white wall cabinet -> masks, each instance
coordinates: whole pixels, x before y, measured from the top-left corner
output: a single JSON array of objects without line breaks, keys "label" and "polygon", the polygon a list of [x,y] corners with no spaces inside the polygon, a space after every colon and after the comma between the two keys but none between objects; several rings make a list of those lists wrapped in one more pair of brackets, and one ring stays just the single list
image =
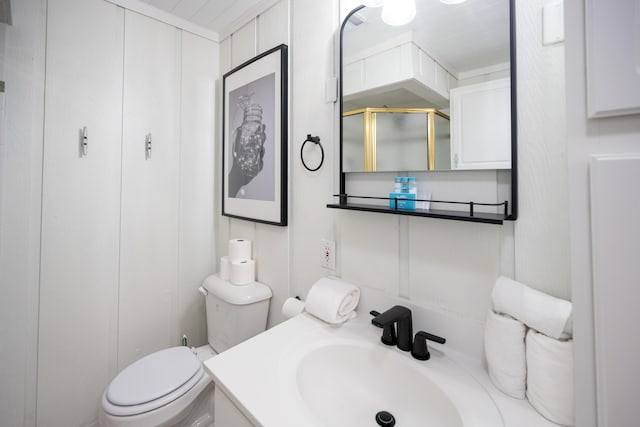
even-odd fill
[{"label": "white wall cabinet", "polygon": [[[120,287],[118,365],[119,371],[141,356],[171,345],[171,329],[176,315],[178,252],[178,193],[180,89],[180,30],[134,12],[125,11],[123,128],[122,149],[122,195]],[[147,138],[152,139],[150,156],[146,149]]]},{"label": "white wall cabinet", "polygon": [[451,114],[451,149],[452,169],[511,169],[511,118],[510,95],[510,79],[500,79],[456,88],[450,90]]},{"label": "white wall cabinet", "polygon": [[[122,82],[124,22],[122,9],[100,0],[49,0],[47,34],[42,216],[37,417],[40,425],[89,425],[95,417],[102,388],[115,375],[120,218],[120,172],[122,117]],[[80,132],[87,126],[88,146],[86,157],[80,154]]]},{"label": "white wall cabinet", "polygon": [[[183,333],[188,335],[193,346],[206,342],[204,302],[197,288],[214,267],[213,215],[214,87],[218,72],[218,44],[101,0],[49,0],[47,20],[46,80],[40,317],[39,322],[38,390],[37,411],[39,426],[89,425],[95,422],[103,390],[116,373],[138,358],[159,349],[178,344]],[[87,155],[81,152],[82,130],[87,127]],[[151,157],[146,156],[145,137],[152,134]]]}]

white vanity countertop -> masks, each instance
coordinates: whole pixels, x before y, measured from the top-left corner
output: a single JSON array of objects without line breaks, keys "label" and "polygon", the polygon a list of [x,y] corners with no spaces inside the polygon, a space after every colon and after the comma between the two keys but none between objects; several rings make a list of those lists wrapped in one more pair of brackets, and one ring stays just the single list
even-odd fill
[{"label": "white vanity countertop", "polygon": [[[296,390],[295,367],[301,356],[301,348],[320,341],[329,341],[333,339],[350,339],[379,341],[381,330],[370,324],[370,315],[360,313],[357,317],[340,326],[332,326],[303,313],[268,330],[261,334],[210,359],[205,362],[206,371],[212,375],[215,383],[234,403],[253,424],[267,427],[300,426],[303,419],[305,426],[319,425]],[[441,348],[448,358],[473,377],[476,381],[489,395],[501,413],[506,427],[551,427],[557,425],[546,420],[533,409],[527,401],[512,398],[497,390],[490,380],[480,361],[473,359],[446,346],[430,342],[429,347],[433,355]],[[410,354],[394,348],[397,352],[416,364],[428,364],[430,361],[419,361],[412,358]]]}]

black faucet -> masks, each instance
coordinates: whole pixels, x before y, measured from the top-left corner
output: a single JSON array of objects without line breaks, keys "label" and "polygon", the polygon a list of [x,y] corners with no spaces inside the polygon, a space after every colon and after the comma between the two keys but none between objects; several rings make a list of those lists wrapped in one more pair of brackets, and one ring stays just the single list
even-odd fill
[{"label": "black faucet", "polygon": [[413,347],[413,338],[412,317],[411,310],[403,306],[397,305],[392,307],[383,313],[375,315],[371,322],[378,327],[383,328],[383,333],[381,340],[384,344],[389,345],[396,344],[395,340],[394,325],[397,324],[397,347],[404,351],[411,351]]}]

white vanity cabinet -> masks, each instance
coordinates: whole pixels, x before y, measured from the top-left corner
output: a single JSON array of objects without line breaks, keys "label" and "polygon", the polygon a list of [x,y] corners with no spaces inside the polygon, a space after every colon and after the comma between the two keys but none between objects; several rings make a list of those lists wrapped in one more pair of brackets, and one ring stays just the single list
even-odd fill
[{"label": "white vanity cabinet", "polygon": [[216,426],[225,427],[254,427],[254,425],[232,401],[225,393],[224,391],[218,388],[214,394],[215,404],[215,418]]},{"label": "white vanity cabinet", "polygon": [[504,78],[455,88],[450,90],[451,157],[452,169],[511,169],[511,122],[510,79]]},{"label": "white vanity cabinet", "polygon": [[[202,279],[213,270],[213,216],[214,88],[218,73],[218,44],[103,0],[49,0],[47,14],[42,229],[38,372],[38,419],[49,425],[91,425],[97,416],[101,395],[113,376],[137,358],[159,349],[179,344],[182,332],[194,341],[206,339],[205,319],[196,304],[202,301],[197,289]],[[151,134],[151,153],[146,152],[146,137]]]}]

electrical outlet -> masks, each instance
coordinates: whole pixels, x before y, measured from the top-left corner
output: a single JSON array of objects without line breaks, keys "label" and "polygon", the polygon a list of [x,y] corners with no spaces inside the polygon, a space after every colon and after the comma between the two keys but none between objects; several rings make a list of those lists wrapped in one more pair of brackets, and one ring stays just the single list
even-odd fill
[{"label": "electrical outlet", "polygon": [[335,270],[335,241],[325,240],[327,239],[321,239],[321,267],[326,268],[331,270]]}]

